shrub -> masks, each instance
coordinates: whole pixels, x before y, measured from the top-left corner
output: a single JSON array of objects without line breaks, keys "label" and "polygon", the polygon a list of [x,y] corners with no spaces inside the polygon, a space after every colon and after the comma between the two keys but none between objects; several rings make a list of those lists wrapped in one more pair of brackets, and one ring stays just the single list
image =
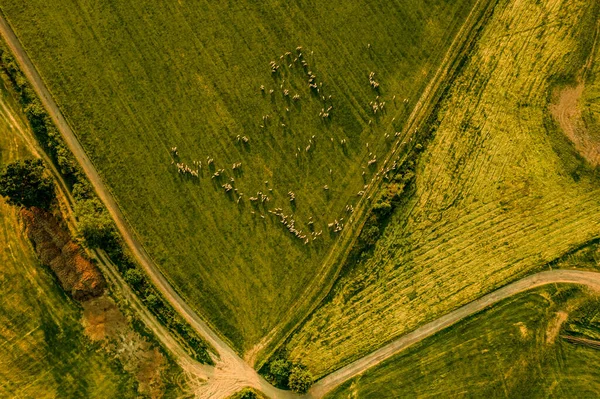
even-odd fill
[{"label": "shrub", "polygon": [[81,236],[90,248],[95,248],[104,247],[108,244],[112,243],[116,234],[116,230],[113,222],[108,213],[97,198],[85,200],[77,202],[75,214],[78,220],[78,229]]},{"label": "shrub", "polygon": [[313,378],[310,372],[302,367],[296,366],[292,370],[289,376],[289,381],[288,385],[290,389],[296,392],[301,393],[306,393],[311,386],[313,382]]},{"label": "shrub", "polygon": [[288,386],[288,379],[290,374],[290,370],[291,366],[290,362],[284,359],[277,359],[270,363],[269,368],[269,374],[277,386],[284,387]]},{"label": "shrub", "polygon": [[157,307],[162,305],[161,301],[159,299],[156,295],[152,294],[150,294],[145,297],[145,302],[147,306],[151,309],[156,309]]},{"label": "shrub", "polygon": [[144,281],[144,277],[141,271],[135,268],[132,268],[127,270],[124,274],[124,278],[128,284],[129,284],[135,288],[138,289],[143,281]]},{"label": "shrub", "polygon": [[377,223],[370,223],[366,222],[364,227],[359,237],[362,245],[367,248],[374,246],[381,234],[380,229]]},{"label": "shrub", "polygon": [[20,160],[7,165],[5,169],[0,175],[0,195],[7,197],[8,204],[27,207],[37,207],[47,209],[54,199],[54,186],[51,178],[44,176],[45,168],[43,162],[39,160]]},{"label": "shrub", "polygon": [[381,219],[385,218],[390,215],[392,211],[392,207],[391,203],[387,200],[386,199],[382,199],[382,200],[378,202],[374,205],[372,209],[375,214],[377,215],[378,219]]}]

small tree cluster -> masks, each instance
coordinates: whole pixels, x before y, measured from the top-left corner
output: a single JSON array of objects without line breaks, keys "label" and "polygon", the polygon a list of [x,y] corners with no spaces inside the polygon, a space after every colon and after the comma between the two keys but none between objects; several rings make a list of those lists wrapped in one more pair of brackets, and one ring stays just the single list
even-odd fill
[{"label": "small tree cluster", "polygon": [[111,244],[115,240],[116,230],[114,223],[110,216],[99,200],[95,197],[89,199],[78,201],[76,205],[75,212],[78,222],[78,229],[81,236],[89,247],[94,248],[103,248]]},{"label": "small tree cluster", "polygon": [[285,359],[279,358],[269,363],[267,378],[275,385],[280,388],[289,389],[295,392],[302,393],[307,392],[313,382],[313,378],[310,372],[305,367],[295,364]]},{"label": "small tree cluster", "polygon": [[304,368],[296,366],[291,370],[289,378],[288,387],[293,391],[299,393],[306,393],[309,389],[313,383],[313,378],[310,372]]},{"label": "small tree cluster", "polygon": [[54,187],[52,178],[45,176],[45,167],[41,159],[36,160],[20,160],[7,165],[0,175],[0,195],[6,197],[9,204],[18,206],[31,207],[37,207],[45,209],[49,208],[54,198]]}]

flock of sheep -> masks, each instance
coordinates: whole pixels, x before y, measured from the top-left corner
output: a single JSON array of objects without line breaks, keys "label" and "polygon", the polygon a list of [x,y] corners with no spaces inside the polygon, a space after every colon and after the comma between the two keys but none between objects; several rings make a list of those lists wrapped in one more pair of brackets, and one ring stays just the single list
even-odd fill
[{"label": "flock of sheep", "polygon": [[[309,65],[302,53],[302,47],[297,47],[295,54],[289,51],[280,56],[279,62],[273,61],[269,63],[271,74],[280,79],[280,87],[283,97],[288,101],[298,102],[303,97],[298,93],[292,94],[289,88],[285,88],[285,78],[282,74],[281,65],[286,66],[291,69],[298,65],[305,73],[309,91],[323,103],[319,116],[323,119],[330,119],[333,108],[331,95],[327,96],[323,95],[323,82],[318,82],[315,74],[309,69]],[[281,208],[268,209],[267,204],[271,199],[269,195],[258,190],[256,195],[247,197],[252,206],[251,214],[259,214],[261,218],[265,220],[265,211],[275,216],[293,236],[300,240],[305,244],[318,239],[322,235],[323,230],[315,231],[313,218],[309,217],[308,225],[310,232],[306,233],[296,227],[296,221],[292,214],[286,215]],[[227,181],[227,173],[225,169],[215,167],[213,158],[207,157],[206,164],[208,169],[212,174],[211,179],[218,181],[224,191],[228,195],[233,195],[238,205],[243,201],[244,195],[235,188],[235,179],[232,175]],[[199,180],[202,167],[202,161],[193,161],[191,166],[179,161],[179,155],[177,147],[171,147],[172,164],[176,165],[178,173]],[[386,102],[381,100],[378,94],[374,100],[369,103],[370,108],[375,115],[385,112]],[[344,218],[342,217],[327,224],[331,233],[338,233],[344,229]],[[316,136],[312,135],[303,151],[298,147],[295,155],[297,159],[302,152],[308,153],[316,147]],[[370,86],[379,93],[380,84],[375,79],[375,72],[370,72],[368,76]],[[248,145],[250,138],[244,135],[236,135],[235,142],[242,145]],[[386,175],[397,167],[396,161],[390,168],[377,172],[373,179],[379,178],[380,174]],[[231,168],[232,174],[241,173],[242,162],[234,162]],[[261,128],[265,128],[270,122],[271,116],[265,113],[262,117]],[[377,156],[370,152],[367,167],[371,167],[377,163]],[[267,88],[261,84],[260,90],[264,96],[268,92],[271,97],[275,94],[275,90]],[[290,203],[295,207],[296,195],[293,191],[288,191],[287,195]],[[355,211],[352,204],[345,207],[346,214],[351,214]],[[345,146],[347,142],[345,138],[340,140],[340,145]],[[364,195],[367,184],[364,189],[358,192],[358,196]],[[327,193],[330,187],[324,184],[323,189]],[[281,120],[281,127],[286,127],[285,123]],[[396,132],[395,137],[399,136],[401,132]],[[269,194],[274,190],[268,187]],[[286,113],[291,110],[286,106]],[[330,141],[335,142],[333,136]],[[330,175],[333,170],[329,169]]]}]

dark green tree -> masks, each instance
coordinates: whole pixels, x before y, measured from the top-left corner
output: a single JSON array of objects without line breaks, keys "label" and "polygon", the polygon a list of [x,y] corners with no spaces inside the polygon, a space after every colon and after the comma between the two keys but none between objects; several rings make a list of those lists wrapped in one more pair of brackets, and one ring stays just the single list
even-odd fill
[{"label": "dark green tree", "polygon": [[54,187],[52,178],[45,176],[45,167],[43,163],[40,159],[34,160],[20,160],[7,165],[0,175],[0,195],[6,197],[9,204],[27,207],[36,207],[48,209],[54,198]]},{"label": "dark green tree", "polygon": [[127,270],[126,270],[124,274],[124,277],[128,284],[132,286],[137,289],[141,288],[141,285],[144,279],[144,277],[141,271],[136,268],[131,268]]},{"label": "dark green tree", "polygon": [[115,240],[116,230],[113,222],[108,213],[97,198],[93,198],[88,200],[80,201],[76,206],[76,214],[78,221],[78,228],[80,235],[84,238],[87,245],[91,248],[104,247],[111,244]]},{"label": "dark green tree", "polygon": [[270,363],[269,368],[269,373],[272,379],[277,386],[282,387],[286,387],[287,385],[291,366],[290,362],[284,359],[277,359]]},{"label": "dark green tree", "polygon": [[295,366],[291,371],[288,384],[289,388],[294,391],[300,393],[306,393],[311,386],[313,382],[313,377],[309,371],[301,367]]}]

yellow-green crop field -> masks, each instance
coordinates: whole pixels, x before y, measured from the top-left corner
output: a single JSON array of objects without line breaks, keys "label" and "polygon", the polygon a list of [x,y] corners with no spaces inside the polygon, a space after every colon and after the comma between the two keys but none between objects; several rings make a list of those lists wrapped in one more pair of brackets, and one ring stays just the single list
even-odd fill
[{"label": "yellow-green crop field", "polygon": [[[65,295],[49,270],[40,265],[28,239],[24,235],[17,216],[17,209],[0,200],[0,398],[79,398],[136,397],[136,390],[132,378],[117,366],[115,360],[108,357],[98,346],[91,343],[84,334],[81,322],[81,309]],[[17,110],[19,106],[9,98],[3,87],[0,88],[0,164],[32,156],[23,138],[23,130],[27,126]]]},{"label": "yellow-green crop field", "polygon": [[325,398],[362,398],[461,398],[465,397],[508,398],[591,398],[596,397],[600,389],[600,351],[596,348],[569,342],[564,336],[575,336],[596,340],[599,332],[598,295],[561,284],[558,288],[545,288],[522,294],[502,302],[496,306],[426,340],[345,384],[329,394]]},{"label": "yellow-green crop field", "polygon": [[305,293],[337,235],[327,225],[348,217],[345,208],[358,200],[357,194],[376,172],[376,158],[383,159],[424,88],[433,75],[454,36],[473,6],[474,0],[390,1],[325,0],[208,2],[194,1],[0,0],[0,8],[8,19],[144,246],[182,296],[241,352],[250,349],[283,320],[286,312]]},{"label": "yellow-green crop field", "polygon": [[[433,137],[419,161],[416,179],[416,193],[409,203],[396,211],[371,255],[360,260],[337,284],[328,301],[321,305],[287,343],[285,349],[293,361],[304,363],[317,378],[444,314],[508,282],[538,270],[552,260],[600,236],[600,183],[594,172],[566,138],[549,110],[555,92],[578,82],[581,71],[590,58],[600,9],[598,1],[580,0],[544,1],[522,0],[501,0],[439,107]],[[591,114],[597,119],[598,96],[586,95]]]}]

